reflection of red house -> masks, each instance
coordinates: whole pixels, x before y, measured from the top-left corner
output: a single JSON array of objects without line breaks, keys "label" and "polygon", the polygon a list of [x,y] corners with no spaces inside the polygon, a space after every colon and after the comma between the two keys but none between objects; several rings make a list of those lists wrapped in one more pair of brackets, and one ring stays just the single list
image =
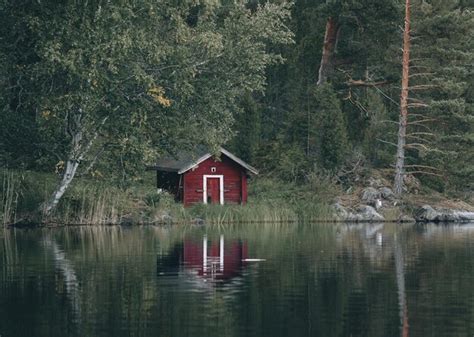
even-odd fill
[{"label": "reflection of red house", "polygon": [[233,240],[225,243],[224,236],[220,236],[219,240],[208,240],[206,235],[201,242],[194,240],[186,239],[183,246],[184,254],[184,259],[183,263],[185,268],[196,272],[200,276],[205,277],[209,277],[213,279],[228,279],[239,274],[248,253],[247,244],[239,240]]},{"label": "reflection of red house", "polygon": [[248,259],[248,252],[247,243],[239,239],[225,241],[223,235],[214,239],[210,239],[205,235],[202,239],[192,238],[185,238],[183,242],[175,245],[173,249],[166,254],[158,256],[157,265],[157,271],[158,275],[167,276],[175,276],[185,272],[205,279],[218,280],[227,280],[239,275],[247,261],[255,259]]},{"label": "reflection of red house", "polygon": [[157,271],[159,275],[170,276],[181,274],[183,271],[206,279],[221,280],[227,280],[240,274],[242,268],[246,262],[248,249],[246,243],[235,239],[226,241],[222,235],[214,240],[209,240],[205,235],[202,240],[196,239],[185,239],[183,243],[178,244],[167,254],[159,256],[157,262]]}]

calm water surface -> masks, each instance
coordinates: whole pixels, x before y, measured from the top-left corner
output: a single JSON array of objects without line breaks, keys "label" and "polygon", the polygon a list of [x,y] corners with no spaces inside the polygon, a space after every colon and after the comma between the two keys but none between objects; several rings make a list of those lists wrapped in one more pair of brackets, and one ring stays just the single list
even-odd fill
[{"label": "calm water surface", "polygon": [[302,225],[246,225],[222,228],[146,227],[71,228],[46,230],[19,230],[0,233],[0,337],[29,336],[325,336],[474,336],[474,225],[445,226],[437,225]]}]

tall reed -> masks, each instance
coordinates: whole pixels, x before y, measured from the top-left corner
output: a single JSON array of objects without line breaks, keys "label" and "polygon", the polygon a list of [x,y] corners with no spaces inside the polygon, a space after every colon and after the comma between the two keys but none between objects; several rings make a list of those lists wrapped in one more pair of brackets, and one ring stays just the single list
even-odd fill
[{"label": "tall reed", "polygon": [[1,203],[0,206],[0,214],[2,223],[4,227],[14,222],[16,217],[18,201],[20,194],[21,181],[20,177],[13,172],[5,169],[2,173],[2,188],[0,192]]},{"label": "tall reed", "polygon": [[[303,201],[298,205],[274,203],[259,203],[244,205],[227,205],[223,206],[219,205],[198,205],[188,208],[178,207],[168,208],[168,214],[172,223],[189,223],[197,220],[201,220],[208,224],[218,225],[224,225],[240,223],[283,223],[306,222],[329,221],[333,220],[332,213],[328,205],[322,204],[311,204]],[[159,216],[155,216],[155,222],[160,223],[164,223],[162,215],[164,211],[158,211]]]},{"label": "tall reed", "polygon": [[79,184],[73,187],[64,197],[60,202],[58,209],[53,217],[58,222],[66,224],[88,224],[92,225],[111,224],[116,224],[120,222],[121,218],[129,214],[134,213],[137,209],[132,205],[133,201],[129,196],[127,191],[122,190],[102,184],[94,185],[86,183],[87,184]]}]

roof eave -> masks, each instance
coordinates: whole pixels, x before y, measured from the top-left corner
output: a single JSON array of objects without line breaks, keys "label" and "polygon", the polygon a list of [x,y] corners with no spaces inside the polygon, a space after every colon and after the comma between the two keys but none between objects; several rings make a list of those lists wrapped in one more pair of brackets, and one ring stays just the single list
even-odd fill
[{"label": "roof eave", "polygon": [[225,154],[228,157],[236,162],[243,167],[250,173],[254,174],[255,175],[259,175],[258,170],[246,163],[242,160],[223,148],[221,147],[220,149],[221,153]]},{"label": "roof eave", "polygon": [[[235,162],[239,164],[241,166],[246,169],[247,172],[254,175],[258,175],[259,174],[258,170],[248,164],[225,149],[221,147],[220,150],[219,148],[220,153],[225,155]],[[194,162],[188,165],[183,168],[174,170],[167,169],[166,171],[175,172],[176,172],[181,175],[185,173],[198,165],[212,156],[212,153],[208,153],[199,158]],[[166,170],[164,169],[159,169],[164,171]]]},{"label": "roof eave", "polygon": [[183,168],[179,170],[178,169],[178,174],[182,174],[197,166],[198,165],[212,156],[210,153],[207,153],[195,161],[194,163],[190,164]]}]

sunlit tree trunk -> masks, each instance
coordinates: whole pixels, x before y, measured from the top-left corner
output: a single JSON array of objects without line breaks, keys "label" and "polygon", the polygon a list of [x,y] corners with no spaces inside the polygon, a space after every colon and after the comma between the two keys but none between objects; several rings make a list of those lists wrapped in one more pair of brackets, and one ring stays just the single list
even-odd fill
[{"label": "sunlit tree trunk", "polygon": [[334,65],[333,58],[334,52],[336,48],[338,38],[339,26],[337,20],[333,17],[329,17],[326,26],[324,41],[321,60],[318,74],[318,78],[317,85],[321,85],[327,82],[329,75],[332,71]]},{"label": "sunlit tree trunk", "polygon": [[406,132],[408,116],[408,105],[409,83],[410,48],[410,0],[406,0],[405,17],[405,24],[403,38],[402,85],[401,92],[399,125],[396,160],[394,188],[395,194],[399,196],[402,194],[404,186],[405,151],[406,139]]}]

